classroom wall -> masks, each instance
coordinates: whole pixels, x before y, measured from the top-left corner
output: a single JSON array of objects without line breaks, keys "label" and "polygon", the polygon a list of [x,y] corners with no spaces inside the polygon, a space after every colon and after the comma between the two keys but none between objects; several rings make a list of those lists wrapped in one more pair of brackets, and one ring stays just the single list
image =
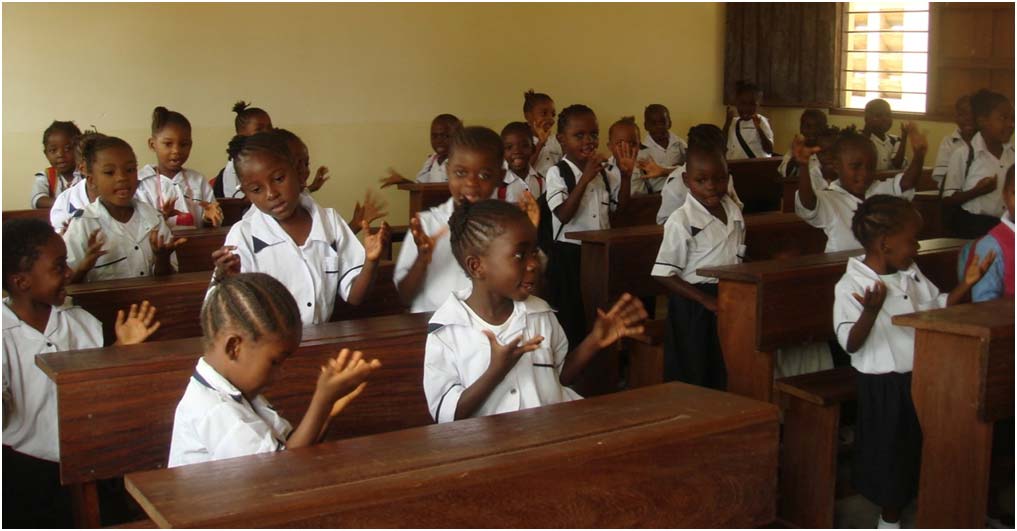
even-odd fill
[{"label": "classroom wall", "polygon": [[[483,124],[498,130],[507,122],[522,118],[522,92],[530,87],[553,94],[559,109],[570,103],[582,102],[596,109],[606,138],[606,125],[623,115],[639,115],[646,104],[660,101],[671,108],[675,131],[682,135],[695,123],[722,120],[724,5],[715,3],[680,4],[3,4],[2,209],[26,209],[32,174],[47,165],[41,150],[41,132],[52,119],[69,119],[130,141],[142,163],[155,161],[146,144],[152,107],[160,104],[184,113],[192,121],[195,144],[188,166],[213,177],[225,162],[225,146],[233,133],[231,103],[242,98],[268,110],[275,124],[295,131],[309,144],[312,165],[329,165],[333,178],[315,197],[349,217],[354,202],[391,167],[412,178],[429,152],[428,124],[436,113],[453,112],[470,124]],[[786,149],[801,109],[771,109],[778,150]],[[406,194],[386,189],[391,223],[406,223]],[[950,126],[932,126],[934,147]]]}]

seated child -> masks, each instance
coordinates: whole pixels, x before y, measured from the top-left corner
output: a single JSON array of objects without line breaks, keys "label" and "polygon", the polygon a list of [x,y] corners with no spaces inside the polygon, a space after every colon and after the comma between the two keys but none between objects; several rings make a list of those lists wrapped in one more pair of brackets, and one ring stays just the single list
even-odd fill
[{"label": "seated child", "polygon": [[971,296],[973,302],[982,302],[1005,297],[1014,299],[1014,245],[1015,241],[1014,232],[1015,208],[1014,168],[1012,164],[1007,172],[1002,193],[1006,207],[1006,211],[1001,220],[986,236],[981,238],[974,243],[973,251],[975,256],[988,256],[993,253],[995,257],[982,279],[972,287]]},{"label": "seated child", "polygon": [[685,164],[685,153],[687,149],[687,145],[685,141],[670,131],[672,124],[668,108],[664,105],[655,103],[647,106],[644,110],[644,126],[646,133],[643,137],[643,145],[654,162],[667,171],[672,171],[679,166]]},{"label": "seated child", "polygon": [[554,101],[547,93],[536,93],[531,89],[524,93],[524,101],[523,110],[525,121],[530,127],[534,150],[530,163],[540,175],[546,176],[549,169],[559,162],[563,157],[562,147],[555,135],[550,134],[555,125],[556,111]]},{"label": "seated child", "polygon": [[77,139],[81,136],[81,130],[71,121],[54,121],[45,130],[43,136],[44,153],[50,165],[48,168],[35,174],[30,200],[30,208],[50,208],[56,196],[82,180],[82,175],[77,171],[74,159],[74,150]]},{"label": "seated child", "polygon": [[501,132],[501,136],[504,146],[504,153],[506,172],[503,183],[496,191],[497,198],[513,203],[518,203],[523,197],[525,191],[529,191],[533,197],[538,197],[544,193],[544,177],[534,169],[530,162],[535,152],[530,126],[523,122],[512,122],[505,126]]},{"label": "seated child", "polygon": [[[232,110],[236,115],[234,121],[236,135],[247,136],[273,129],[271,117],[264,109],[249,106],[252,104],[242,101],[234,104]],[[240,183],[232,160],[228,160],[225,167],[220,170],[213,183],[213,192],[215,197],[222,198],[243,198],[244,194],[240,189]]]},{"label": "seated child", "polygon": [[505,172],[503,146],[500,135],[485,127],[472,126],[458,130],[449,143],[448,168],[448,184],[451,197],[443,204],[418,213],[410,220],[410,236],[404,240],[395,265],[394,279],[401,298],[410,308],[411,312],[435,311],[446,301],[451,293],[470,287],[469,280],[456,264],[448,239],[448,221],[456,205],[465,200],[476,202],[492,197]]},{"label": "seated child", "polygon": [[670,291],[668,310],[668,337],[665,342],[664,381],[678,380],[688,383],[722,390],[726,388],[726,372],[717,330],[717,279],[699,276],[696,270],[701,267],[718,266],[740,263],[744,255],[745,225],[740,209],[727,193],[728,173],[725,159],[718,145],[712,142],[701,142],[696,135],[690,134],[686,170],[682,175],[690,194],[683,205],[670,216],[664,226],[664,238],[650,274]]},{"label": "seated child", "polygon": [[286,287],[272,276],[260,273],[247,273],[225,278],[214,286],[204,304],[200,315],[205,351],[199,360],[175,412],[168,467],[173,467],[312,445],[322,439],[332,418],[362,392],[371,373],[382,366],[377,359],[367,361],[359,351],[342,350],[322,368],[308,409],[296,429],[276,412],[262,394],[287,358],[298,349],[302,336],[301,316],[296,302]]},{"label": "seated child", "polygon": [[935,164],[931,176],[937,183],[942,183],[946,175],[952,154],[963,146],[970,146],[970,142],[977,131],[972,111],[970,94],[964,94],[955,102],[955,121],[958,128],[951,134],[943,138],[938,150]]},{"label": "seated child", "polygon": [[[800,123],[799,132],[804,138],[806,146],[813,147],[817,144],[819,134],[828,127],[827,118],[826,114],[820,110],[811,108],[803,111],[800,118]],[[798,166],[794,161],[792,152],[789,149],[784,155],[781,163],[778,167],[778,171],[781,176],[790,178],[798,176]],[[810,161],[810,174],[819,170],[819,163],[818,158],[814,156]]]},{"label": "seated child", "polygon": [[642,333],[647,314],[639,301],[627,294],[623,295],[608,312],[600,311],[590,333],[578,345],[569,343],[550,306],[533,294],[540,275],[536,229],[522,211],[512,204],[487,199],[473,205],[467,199],[458,206],[449,220],[450,246],[460,268],[469,277],[472,287],[450,293],[431,318],[425,352],[423,384],[430,412],[437,423],[515,411],[578,399],[579,395],[568,387],[600,350],[624,338]]},{"label": "seated child", "polygon": [[[3,301],[3,482],[4,525],[22,527],[71,527],[69,496],[60,486],[58,462],[60,458],[57,423],[57,400],[55,384],[35,363],[36,356],[45,353],[103,347],[102,324],[82,308],[74,306],[66,291],[72,272],[67,263],[67,254],[64,242],[45,221],[34,219],[17,219],[3,223],[3,289],[8,295]],[[159,322],[154,322],[156,309],[145,300],[140,306],[132,304],[129,312],[119,311],[115,325],[117,345],[141,343],[160,327]]]},{"label": "seated child", "polygon": [[224,276],[247,272],[266,273],[281,281],[298,301],[301,320],[304,326],[326,322],[331,318],[338,295],[355,307],[363,302],[373,286],[382,252],[391,232],[386,222],[375,234],[369,234],[366,220],[360,226],[365,231],[364,246],[359,242],[349,227],[332,208],[323,208],[308,194],[302,193],[304,182],[299,176],[295,154],[291,151],[284,134],[272,130],[249,136],[236,135],[230,144],[230,155],[235,164],[245,196],[252,202],[251,212],[231,227],[223,247],[212,253],[216,266],[209,294]]},{"label": "seated child", "polygon": [[882,509],[878,528],[899,528],[900,512],[916,494],[921,453],[921,431],[911,398],[911,376],[915,347],[914,330],[891,323],[894,316],[944,307],[960,302],[989,266],[992,256],[974,260],[967,269],[959,285],[948,294],[942,293],[913,263],[919,247],[918,236],[922,218],[907,199],[886,195],[875,195],[867,198],[858,206],[851,223],[854,238],[864,246],[865,255],[850,258],[843,276],[836,285],[833,321],[838,342],[850,356],[852,365],[856,370],[858,408],[852,482],[857,491]]},{"label": "seated child", "polygon": [[639,129],[633,116],[620,118],[609,129],[608,147],[612,155],[607,161],[605,168],[611,182],[630,181],[631,196],[659,193],[664,184],[666,177],[645,178],[639,166],[639,159],[651,159],[647,150],[641,149],[639,139]]},{"label": "seated child", "polygon": [[[686,170],[684,163],[674,169],[667,178],[661,193],[662,197],[661,206],[657,213],[656,222],[660,225],[664,225],[670,215],[677,210],[685,203],[688,193],[688,188],[685,183],[683,176]],[[714,124],[700,124],[689,129],[688,135],[690,144],[695,136],[698,143],[708,143],[714,145],[723,153],[726,144],[723,132]],[[744,208],[736,192],[734,185],[733,178],[729,175],[727,187],[727,193],[738,206],[740,210]]]},{"label": "seated child", "polygon": [[[50,222],[56,232],[62,235],[66,230],[69,223],[76,213],[95,200],[96,194],[93,186],[89,184],[87,179],[82,178],[79,182],[57,195],[50,210]],[[95,130],[84,132],[75,143],[75,157],[76,171],[83,175],[85,168],[81,153],[82,139],[96,135],[105,136]]]},{"label": "seated child", "polygon": [[736,83],[736,110],[728,106],[727,114],[723,130],[727,141],[726,160],[737,160],[751,158],[766,158],[772,156],[774,139],[772,130],[768,121],[764,116],[758,114],[758,109],[762,99],[763,93],[762,89],[750,82],[740,81]]},{"label": "seated child", "polygon": [[[927,147],[926,137],[911,123],[906,123],[901,127],[911,135],[914,159],[906,170],[893,178],[880,181],[875,181],[877,152],[875,145],[864,135],[856,133],[853,127],[845,128],[833,147],[838,179],[823,190],[815,190],[811,179],[799,179],[795,207],[795,212],[810,225],[823,229],[827,237],[825,252],[834,252],[861,248],[861,244],[855,239],[851,229],[851,221],[855,211],[865,198],[880,194],[885,194],[904,197],[910,200],[921,171]],[[808,172],[811,155],[820,152],[820,147],[807,147],[800,135],[793,140],[792,149],[796,163],[800,166],[799,174]]]},{"label": "seated child", "polygon": [[389,169],[389,176],[380,180],[381,188],[404,183],[440,183],[448,181],[447,168],[447,161],[449,154],[449,143],[452,136],[463,127],[462,120],[451,114],[440,114],[433,119],[430,128],[430,143],[434,152],[428,156],[416,177],[416,181],[411,181],[393,170]]},{"label": "seated child", "polygon": [[908,132],[902,123],[900,138],[888,132],[893,124],[892,112],[889,103],[882,99],[873,99],[866,104],[864,114],[864,127],[862,133],[871,140],[877,150],[877,157],[876,172],[881,171],[904,168],[907,163],[905,159],[905,148]]},{"label": "seated child", "polygon": [[137,199],[137,161],[132,148],[120,138],[95,134],[81,140],[82,161],[87,180],[95,190],[96,200],[76,212],[64,235],[68,256],[68,261],[75,270],[72,282],[105,280],[170,274],[176,270],[175,249],[186,242],[186,238],[173,239],[172,233],[159,211],[148,204]]}]

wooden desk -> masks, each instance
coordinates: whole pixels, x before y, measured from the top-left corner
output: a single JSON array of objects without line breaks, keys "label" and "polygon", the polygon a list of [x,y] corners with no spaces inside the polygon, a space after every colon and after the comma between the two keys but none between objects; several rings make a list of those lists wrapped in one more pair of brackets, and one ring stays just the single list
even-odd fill
[{"label": "wooden desk", "polygon": [[128,474],[126,488],[161,527],[357,527],[380,528],[413,526],[446,528],[497,527],[755,527],[775,520],[778,431],[776,407],[679,382],[568,403],[284,451],[177,468]]},{"label": "wooden desk", "polygon": [[629,198],[624,207],[620,208],[610,214],[610,223],[612,228],[618,228],[649,225],[656,225],[656,214],[660,209],[662,198],[658,192],[658,194],[633,196]]},{"label": "wooden desk", "polygon": [[447,183],[417,183],[401,183],[397,185],[398,189],[410,192],[409,211],[409,219],[412,219],[416,213],[441,204],[448,200],[451,196]]},{"label": "wooden desk", "polygon": [[[119,476],[127,472],[164,467],[168,459],[174,412],[203,349],[200,338],[39,355],[35,362],[56,384],[61,461],[61,483],[94,493],[94,481]],[[329,438],[351,437],[427,424],[431,422],[422,388],[423,354],[429,314],[405,314],[393,316],[325,324],[305,328],[301,346],[286,362],[277,382],[265,393],[282,415],[296,426],[310,401],[321,362],[344,347],[363,350],[369,357],[376,357],[384,364],[364,391],[330,426]],[[98,524],[98,507],[85,509],[81,520]]]},{"label": "wooden desk", "polygon": [[230,229],[229,225],[220,227],[207,227],[192,229],[175,229],[172,234],[176,238],[186,237],[188,241],[176,250],[179,273],[207,272],[210,278],[210,271],[214,269],[214,263],[210,254],[223,246],[226,236]]},{"label": "wooden desk", "polygon": [[37,219],[50,223],[50,209],[39,209],[33,209],[2,211],[2,222],[6,222],[13,219]]},{"label": "wooden desk", "polygon": [[915,328],[915,354],[912,381],[912,395],[923,433],[922,459],[917,507],[917,528],[984,528],[987,503],[994,421],[1014,416],[1014,300],[1010,299],[964,305],[894,317],[893,324]]},{"label": "wooden desk", "polygon": [[217,200],[223,212],[224,218],[223,225],[228,226],[233,224],[240,220],[247,209],[251,207],[251,202],[245,198],[218,198]]},{"label": "wooden desk", "polygon": [[727,162],[729,172],[732,177],[735,189],[744,206],[744,213],[754,213],[779,211],[782,191],[779,174],[776,169],[780,165],[781,157],[777,156],[768,158],[736,160]]},{"label": "wooden desk", "polygon": [[[834,299],[834,286],[844,273],[848,258],[862,254],[859,250],[700,269],[698,274],[719,279],[718,312],[718,329],[728,376],[728,391],[765,401],[772,401],[774,355],[777,348],[807,341],[826,341],[833,336],[832,312]],[[965,240],[949,239],[922,240],[917,262],[924,274],[943,290],[951,289],[957,282],[956,265],[958,253]]]}]

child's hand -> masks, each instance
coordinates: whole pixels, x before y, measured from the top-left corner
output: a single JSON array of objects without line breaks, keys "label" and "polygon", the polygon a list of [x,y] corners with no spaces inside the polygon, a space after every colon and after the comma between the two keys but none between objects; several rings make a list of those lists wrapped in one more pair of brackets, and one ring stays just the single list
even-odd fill
[{"label": "child's hand", "polygon": [[539,226],[540,216],[540,209],[538,204],[529,190],[525,190],[523,195],[520,199],[518,203],[519,208],[525,213],[535,228]]},{"label": "child's hand", "polygon": [[364,242],[364,247],[367,261],[376,262],[381,258],[382,253],[390,241],[391,232],[390,227],[387,222],[383,222],[377,232],[373,234],[370,233],[370,223],[365,220],[361,222],[361,230],[365,233]]},{"label": "child's hand", "polygon": [[973,189],[978,195],[982,195],[993,192],[995,191],[998,183],[997,178],[995,175],[986,177],[979,180]]},{"label": "child's hand", "polygon": [[597,347],[601,349],[611,345],[622,338],[644,333],[644,327],[640,323],[649,317],[641,302],[630,294],[624,293],[607,313],[598,308],[597,312],[598,316],[590,335],[596,342]]},{"label": "child's hand", "polygon": [[991,265],[996,255],[995,251],[991,250],[982,258],[975,256],[966,267],[964,275],[964,283],[969,287],[973,286],[980,280]]},{"label": "child's hand", "polygon": [[886,286],[882,282],[878,282],[871,288],[866,288],[864,294],[852,293],[853,297],[863,306],[863,311],[868,311],[874,313],[878,312],[881,308],[885,300],[886,294]]},{"label": "child's hand", "polygon": [[812,155],[821,151],[821,147],[808,147],[805,142],[805,138],[800,134],[796,134],[793,139],[792,144],[792,154],[796,163],[806,165],[808,165]]},{"label": "child's hand", "polygon": [[401,183],[410,183],[414,182],[404,177],[393,169],[389,168],[388,170],[389,176],[384,178],[378,179],[381,184],[381,188],[383,189],[389,186],[397,185]]},{"label": "child's hand", "polygon": [[735,109],[734,108],[730,106],[726,106],[726,120],[729,121],[733,120],[737,115],[737,113]]},{"label": "child's hand", "polygon": [[599,152],[595,152],[586,162],[581,179],[586,181],[588,183],[599,174],[603,167],[607,159]]},{"label": "child's hand", "polygon": [[913,153],[917,155],[927,153],[928,147],[927,137],[918,129],[918,125],[913,122],[907,122],[902,125],[902,131],[907,131],[906,135],[911,144]]},{"label": "child's hand", "polygon": [[203,219],[208,223],[215,227],[217,227],[221,225],[224,219],[224,214],[219,203],[217,202],[211,202],[199,201],[199,203],[203,209]]},{"label": "child's hand", "polygon": [[117,340],[117,344],[124,345],[140,344],[158,330],[161,324],[158,320],[153,323],[156,312],[156,307],[149,304],[148,300],[144,300],[139,308],[137,304],[132,304],[126,316],[123,310],[118,310],[115,323],[115,333]]},{"label": "child's hand", "polygon": [[638,148],[627,143],[620,146],[616,162],[622,173],[627,175],[631,175],[635,168],[639,150]]},{"label": "child's hand", "polygon": [[666,176],[669,173],[667,169],[661,166],[651,157],[646,157],[645,159],[639,160],[636,163],[641,171],[640,177],[643,179],[649,179]]},{"label": "child's hand", "polygon": [[447,225],[441,229],[434,235],[429,235],[423,230],[418,213],[410,221],[410,231],[418,252],[418,256],[417,260],[421,261],[425,264],[429,264],[437,241],[448,233],[448,229]]},{"label": "child's hand", "polygon": [[154,254],[158,256],[161,255],[169,255],[182,245],[186,244],[188,238],[179,238],[173,239],[172,236],[165,241],[160,237],[158,227],[149,232],[149,241]]},{"label": "child's hand", "polygon": [[78,263],[78,271],[88,271],[93,267],[100,256],[107,254],[108,251],[102,249],[104,243],[104,239],[100,233],[100,229],[97,229],[89,235],[86,246],[86,253],[83,259]]},{"label": "child's hand", "polygon": [[320,189],[323,185],[330,177],[328,168],[324,166],[320,166],[317,170],[312,182],[307,186],[308,192],[315,192]]},{"label": "child's hand", "polygon": [[756,129],[761,131],[761,119],[760,115],[757,114],[753,114],[751,118]]},{"label": "child's hand", "polygon": [[175,216],[186,213],[180,211],[175,209],[176,197],[172,196],[163,202],[159,210],[165,220]]},{"label": "child's hand", "polygon": [[241,261],[240,257],[232,252],[237,246],[225,245],[212,253],[212,257],[214,264],[214,270],[213,277],[218,281],[226,277],[235,275],[241,273]]},{"label": "child's hand", "polygon": [[351,352],[344,347],[334,359],[330,358],[322,367],[316,387],[315,394],[333,405],[330,410],[330,416],[334,416],[344,409],[362,391],[367,379],[373,371],[381,367],[381,363],[376,359],[364,360],[362,352],[358,351]]},{"label": "child's hand", "polygon": [[552,124],[545,124],[543,122],[536,124],[533,128],[536,135],[538,139],[538,144],[543,144],[547,141],[551,134]]},{"label": "child's hand", "polygon": [[491,351],[491,358],[489,366],[495,370],[506,374],[519,360],[523,354],[536,350],[544,339],[543,336],[537,336],[523,343],[521,334],[504,346],[498,342],[494,333],[489,330],[482,330],[489,340]]},{"label": "child's hand", "polygon": [[901,132],[900,136],[902,143],[906,141],[910,132],[910,125],[909,127],[910,122],[902,122],[900,126],[900,132]]},{"label": "child's hand", "polygon": [[372,190],[367,190],[362,206],[360,202],[356,203],[352,219],[350,225],[352,227],[360,227],[364,220],[369,224],[376,220],[384,217],[388,214],[385,210],[387,203],[373,195]]}]

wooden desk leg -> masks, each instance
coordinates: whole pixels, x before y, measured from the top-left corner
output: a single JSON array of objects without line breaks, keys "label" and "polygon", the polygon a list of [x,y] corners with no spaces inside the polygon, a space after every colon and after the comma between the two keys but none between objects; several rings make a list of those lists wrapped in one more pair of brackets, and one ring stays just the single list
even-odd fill
[{"label": "wooden desk leg", "polygon": [[779,517],[797,527],[806,528],[832,528],[834,524],[834,512],[837,471],[837,453],[840,404],[823,406],[792,397],[786,397],[789,404],[784,414],[784,426],[780,465],[780,490]]},{"label": "wooden desk leg", "polygon": [[73,516],[76,527],[81,528],[101,528],[99,501],[96,482],[90,481],[82,483],[75,483],[70,485],[72,500],[72,508]]},{"label": "wooden desk leg", "polygon": [[727,373],[727,391],[744,396],[768,402],[773,402],[773,387],[774,353],[757,351],[755,347],[759,316],[757,287],[752,284],[721,280],[719,285],[718,306],[718,331]]},{"label": "wooden desk leg", "polygon": [[[587,330],[591,330],[596,318],[596,309],[600,308],[606,311],[613,301],[609,299],[611,292],[609,283],[612,275],[620,272],[611,272],[609,268],[609,251],[604,244],[583,243],[581,247],[581,262],[580,279]],[[608,348],[599,353],[584,370],[576,385],[577,391],[584,396],[592,396],[618,391],[617,387],[620,377],[620,353],[618,348]]]},{"label": "wooden desk leg", "polygon": [[918,330],[916,334],[915,349],[916,353],[912,379],[912,395],[923,434],[922,457],[917,505],[916,528],[984,528],[986,517],[993,425],[980,419],[976,408],[982,363],[987,354],[988,345],[977,338]]}]

